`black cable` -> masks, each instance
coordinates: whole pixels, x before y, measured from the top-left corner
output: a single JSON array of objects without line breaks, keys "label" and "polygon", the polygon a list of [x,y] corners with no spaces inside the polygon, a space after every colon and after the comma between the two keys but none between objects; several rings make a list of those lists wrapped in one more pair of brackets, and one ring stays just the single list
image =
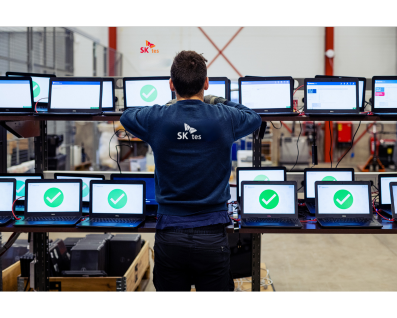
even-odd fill
[{"label": "black cable", "polygon": [[330,141],[329,157],[330,158],[331,166],[331,170],[332,168],[332,158],[331,154],[332,150],[332,135],[330,121],[328,121],[329,125]]},{"label": "black cable", "polygon": [[291,172],[295,167],[298,161],[299,155],[299,139],[301,135],[302,131],[302,129],[301,122],[299,122],[300,127],[300,131],[297,141],[296,146],[297,144],[297,156],[296,161],[294,165],[290,170],[289,172]]},{"label": "black cable", "polygon": [[28,283],[29,285],[30,277],[28,277],[27,282],[25,286],[24,291],[28,290],[27,289]]},{"label": "black cable", "polygon": [[299,192],[304,186],[303,185],[295,192]]},{"label": "black cable", "polygon": [[269,122],[272,124],[273,128],[277,129],[281,129],[282,128],[282,124],[280,120],[280,127],[275,127],[272,121]]},{"label": "black cable", "polygon": [[[131,142],[130,137],[128,133],[125,129],[118,129],[116,132],[114,122],[113,120],[113,127],[114,133],[110,139],[109,142],[109,155],[110,159],[116,162],[120,173],[121,175],[121,168],[119,164],[119,158],[118,147],[127,146],[125,147],[133,148],[133,146]],[[110,144],[112,139],[115,135],[119,138],[123,138],[127,137],[129,142],[129,145],[121,144],[122,145],[117,145],[115,146],[116,150],[116,160],[115,160],[111,157],[110,150]],[[124,131],[125,135],[120,137],[118,133]],[[120,152],[121,154],[121,151]]]},{"label": "black cable", "polygon": [[339,161],[336,166],[336,168],[337,168],[339,164],[350,150],[352,149],[354,142],[355,137],[360,127],[361,123],[361,121],[360,121],[355,133],[354,132],[353,138],[351,144],[351,146],[348,151],[345,152],[345,153]]}]

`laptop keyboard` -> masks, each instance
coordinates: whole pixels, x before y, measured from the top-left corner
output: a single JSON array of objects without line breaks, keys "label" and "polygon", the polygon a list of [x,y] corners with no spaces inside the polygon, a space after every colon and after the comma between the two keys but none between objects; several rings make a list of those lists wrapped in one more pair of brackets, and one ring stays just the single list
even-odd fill
[{"label": "laptop keyboard", "polygon": [[366,223],[370,220],[363,218],[349,218],[329,219],[325,219],[321,218],[321,222],[322,221],[329,223]]},{"label": "laptop keyboard", "polygon": [[24,220],[29,221],[73,221],[79,219],[75,217],[28,217]]},{"label": "laptop keyboard", "polygon": [[92,222],[99,223],[135,223],[140,221],[139,219],[135,219],[125,218],[121,219],[117,218],[90,218],[91,223]]},{"label": "laptop keyboard", "polygon": [[250,218],[244,220],[248,223],[294,223],[298,222],[298,219],[286,219],[282,218],[280,219],[272,218]]}]

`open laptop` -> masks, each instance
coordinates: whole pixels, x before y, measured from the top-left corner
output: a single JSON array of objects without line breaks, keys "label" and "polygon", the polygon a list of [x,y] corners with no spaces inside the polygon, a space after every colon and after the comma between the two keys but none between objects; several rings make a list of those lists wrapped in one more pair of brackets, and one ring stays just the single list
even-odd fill
[{"label": "open laptop", "polygon": [[90,77],[92,78],[74,77],[66,77],[64,78],[51,78],[50,81],[49,107],[47,113],[40,113],[40,115],[99,115],[102,111],[102,78]]},{"label": "open laptop", "polygon": [[132,107],[147,106],[152,106],[156,104],[160,105],[164,105],[173,99],[174,94],[170,89],[169,82],[170,76],[160,76],[158,77],[129,77],[123,78],[124,103],[125,109]]},{"label": "open laptop", "polygon": [[80,227],[106,227],[131,228],[138,227],[145,219],[145,181],[92,181],[90,187],[90,217],[77,225]]},{"label": "open laptop", "polygon": [[241,214],[241,227],[260,227],[283,228],[293,228],[300,229],[302,226],[298,218],[297,186],[295,181],[274,182],[264,181],[242,181]]},{"label": "open laptop", "polygon": [[376,115],[390,115],[397,116],[397,93],[396,95],[397,87],[397,76],[374,76],[372,79],[372,112]]},{"label": "open laptop", "polygon": [[241,192],[241,183],[244,181],[286,181],[286,167],[278,167],[238,167],[236,170],[237,197],[237,200],[240,204]]},{"label": "open laptop", "polygon": [[121,115],[122,111],[115,112],[116,105],[115,88],[115,82],[113,78],[103,78],[102,97],[102,111],[104,115],[109,115],[107,116],[116,115]]},{"label": "open laptop", "polygon": [[355,115],[359,115],[359,82],[357,78],[306,78],[304,82],[304,111],[305,115]]},{"label": "open laptop", "polygon": [[209,77],[209,89],[204,91],[204,95],[213,95],[218,97],[222,97],[228,100],[230,100],[230,81],[228,78],[224,77]]},{"label": "open laptop", "polygon": [[391,196],[389,184],[392,182],[397,182],[397,174],[379,174],[378,177],[379,202],[379,208],[383,211],[391,215],[392,213],[391,200]]},{"label": "open laptop", "polygon": [[50,78],[57,76],[54,74],[45,74],[33,73],[11,72],[6,72],[6,77],[27,77],[27,76],[31,77],[32,81],[33,98],[34,106],[36,105],[36,102],[38,102],[35,110],[43,112],[48,111],[48,103]]},{"label": "open laptop", "polygon": [[329,228],[382,228],[382,225],[374,219],[373,214],[371,200],[371,183],[367,181],[315,181],[316,213],[316,219],[321,226]]},{"label": "open laptop", "polygon": [[15,226],[71,226],[76,224],[80,219],[82,215],[82,204],[81,200],[82,190],[82,181],[74,179],[68,180],[47,180],[27,180],[25,194],[25,211],[23,220],[19,220],[14,223]]},{"label": "open laptop", "polygon": [[43,174],[39,173],[3,173],[5,174],[0,173],[0,180],[6,178],[12,178],[16,180],[16,198],[22,197],[22,198],[15,202],[14,209],[15,214],[19,215],[23,215],[23,212],[25,208],[25,196],[26,180],[29,179],[43,179]]},{"label": "open laptop", "polygon": [[66,179],[64,180],[73,179],[81,179],[82,181],[82,213],[89,213],[89,201],[90,197],[89,195],[90,185],[90,181],[97,180],[106,180],[104,175],[87,174],[59,173],[55,173],[54,176],[55,179]]},{"label": "open laptop", "polygon": [[15,200],[15,196],[16,180],[14,179],[0,179],[0,225],[3,225],[13,220],[12,207],[13,203]]},{"label": "open laptop", "polygon": [[32,81],[31,77],[7,77],[3,76],[5,77],[0,77],[0,115],[28,115],[33,113],[33,100]]},{"label": "open laptop", "polygon": [[295,115],[299,115],[299,113],[293,111],[293,93],[294,81],[292,77],[240,77],[238,82],[239,84],[239,103],[253,110],[259,114],[272,116],[277,115],[285,115],[290,116]]},{"label": "open laptop", "polygon": [[307,208],[311,214],[315,214],[315,181],[354,181],[354,168],[305,168],[304,171],[304,197],[305,203]]},{"label": "open laptop", "polygon": [[389,185],[391,197],[391,203],[392,217],[394,221],[397,221],[397,210],[396,212],[397,204],[397,182],[391,182]]},{"label": "open laptop", "polygon": [[146,216],[157,216],[158,205],[155,194],[155,184],[154,173],[124,173],[122,174],[111,174],[111,180],[119,181],[120,180],[129,181],[127,180],[138,181],[145,181],[145,186],[146,200],[145,198],[146,206]]}]

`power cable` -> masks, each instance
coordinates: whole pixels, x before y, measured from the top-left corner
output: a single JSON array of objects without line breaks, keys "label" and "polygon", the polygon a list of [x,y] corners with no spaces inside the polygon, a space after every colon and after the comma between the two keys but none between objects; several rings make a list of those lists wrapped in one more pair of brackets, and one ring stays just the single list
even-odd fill
[{"label": "power cable", "polygon": [[345,152],[345,153],[339,161],[336,166],[336,168],[337,168],[339,164],[350,150],[352,149],[354,142],[355,137],[360,127],[361,123],[361,121],[360,121],[358,126],[353,136],[352,140],[351,145],[348,151]]},{"label": "power cable", "polygon": [[282,124],[280,120],[280,127],[275,127],[272,121],[269,122],[272,124],[273,128],[277,129],[281,129],[282,128]]}]

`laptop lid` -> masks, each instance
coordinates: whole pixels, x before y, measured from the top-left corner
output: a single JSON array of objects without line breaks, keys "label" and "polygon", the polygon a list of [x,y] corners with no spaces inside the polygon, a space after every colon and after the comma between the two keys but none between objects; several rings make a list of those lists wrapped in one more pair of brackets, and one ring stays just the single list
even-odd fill
[{"label": "laptop lid", "polygon": [[390,209],[391,207],[391,197],[389,184],[392,182],[397,182],[397,174],[379,174],[378,177],[379,202],[380,209],[381,208],[385,208]]},{"label": "laptop lid", "polygon": [[0,112],[33,112],[33,100],[32,81],[31,77],[0,77]]},{"label": "laptop lid", "polygon": [[358,114],[359,112],[359,86],[357,78],[306,78],[304,82],[304,112],[307,114],[313,114],[320,113],[331,114],[335,113]]},{"label": "laptop lid", "polygon": [[228,78],[224,77],[209,77],[209,86],[208,90],[204,91],[204,95],[212,95],[225,98],[225,99],[230,100],[230,82]]},{"label": "laptop lid", "polygon": [[397,112],[397,76],[374,76],[372,79],[372,112],[381,113],[392,113]]},{"label": "laptop lid", "polygon": [[102,111],[104,112],[111,111],[115,111],[115,86],[114,79],[112,78],[103,78],[102,93]]},{"label": "laptop lid", "polygon": [[262,181],[244,181],[242,182],[241,213],[241,218],[247,218],[256,217],[261,218],[284,217],[297,218],[298,216],[297,188],[296,181],[290,181],[278,182],[272,181],[268,182]]},{"label": "laptop lid", "polygon": [[35,217],[44,216],[59,216],[80,217],[82,214],[82,203],[81,199],[82,193],[82,181],[76,179],[64,180],[47,179],[43,180],[26,180],[25,201],[25,216]]},{"label": "laptop lid", "polygon": [[101,112],[102,102],[102,78],[90,77],[92,78],[72,77],[65,78],[51,78],[50,81],[49,112],[74,113],[97,113]]},{"label": "laptop lid", "polygon": [[371,183],[367,181],[315,181],[316,209],[316,218],[341,218],[348,217],[372,219],[371,190]]},{"label": "laptop lid", "polygon": [[24,197],[20,199],[15,203],[17,203],[24,204],[25,198],[26,180],[31,179],[43,179],[43,174],[38,173],[28,174],[12,173],[8,173],[6,174],[0,174],[0,180],[3,179],[12,178],[16,180],[16,198],[20,197]]},{"label": "laptop lid", "polygon": [[235,184],[229,184],[230,192],[230,196],[231,196],[229,200],[228,199],[228,203],[235,202],[237,201],[237,185]]},{"label": "laptop lid", "polygon": [[124,104],[125,108],[141,106],[152,106],[156,104],[160,105],[164,105],[173,99],[173,93],[170,88],[169,82],[170,76],[160,76],[158,77],[129,77],[123,78]]},{"label": "laptop lid", "polygon": [[304,186],[305,202],[309,202],[314,203],[315,201],[315,181],[354,181],[354,168],[305,168],[304,171]]},{"label": "laptop lid", "polygon": [[237,201],[240,202],[241,194],[241,182],[244,181],[286,181],[286,167],[278,167],[238,167],[236,170],[236,177],[238,189],[237,190]]},{"label": "laptop lid", "polygon": [[55,179],[62,179],[67,180],[74,179],[78,179],[82,180],[82,199],[83,205],[88,206],[90,197],[89,195],[90,185],[90,181],[97,180],[95,181],[101,180],[105,180],[105,176],[103,175],[84,174],[62,173],[55,173],[54,176]]},{"label": "laptop lid", "polygon": [[136,218],[145,219],[146,209],[145,199],[146,195],[145,190],[145,181],[117,180],[105,180],[103,181],[91,181],[90,200],[90,217],[94,217],[129,218]]},{"label": "laptop lid", "polygon": [[32,81],[33,99],[34,104],[38,101],[37,106],[43,106],[48,107],[48,101],[49,94],[50,78],[57,76],[54,74],[45,74],[33,73],[11,72],[6,72],[6,77],[19,77],[23,76],[27,77],[27,76],[31,77]]},{"label": "laptop lid", "polygon": [[129,181],[127,180],[134,181],[144,181],[145,183],[146,201],[145,199],[146,205],[155,206],[159,205],[158,204],[156,200],[155,193],[155,184],[154,173],[124,173],[122,174],[111,174],[111,180],[119,181],[120,180]]},{"label": "laptop lid", "polygon": [[287,112],[293,112],[293,91],[294,81],[292,77],[240,77],[238,82],[239,84],[239,103],[253,110],[258,113]]},{"label": "laptop lid", "polygon": [[389,185],[390,190],[389,190],[391,194],[391,204],[392,218],[395,219],[397,218],[396,207],[397,209],[397,182],[391,182]]},{"label": "laptop lid", "polygon": [[8,216],[12,215],[12,207],[14,200],[15,202],[16,194],[16,180],[14,179],[7,178],[5,179],[0,179],[0,216]]}]

